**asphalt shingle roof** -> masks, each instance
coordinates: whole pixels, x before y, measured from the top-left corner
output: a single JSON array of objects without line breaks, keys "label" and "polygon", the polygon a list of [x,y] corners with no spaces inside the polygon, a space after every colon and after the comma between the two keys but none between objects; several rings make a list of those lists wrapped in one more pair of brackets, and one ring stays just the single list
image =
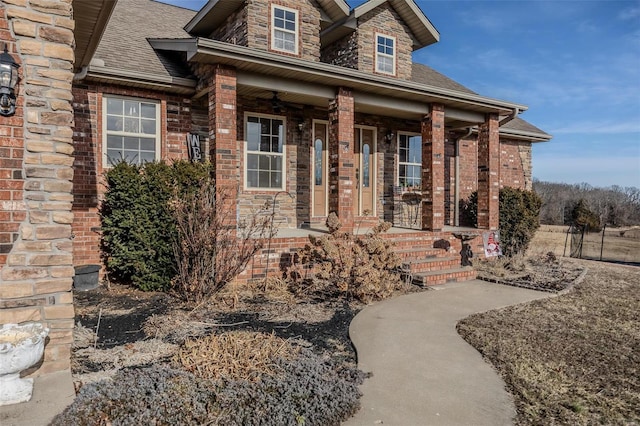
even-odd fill
[{"label": "asphalt shingle roof", "polygon": [[[146,39],[153,38],[184,39],[192,38],[183,28],[198,12],[152,0],[118,0],[117,4],[93,58],[103,60],[105,67],[120,70],[140,72],[161,77],[189,77],[191,72],[178,53],[155,51]],[[478,94],[424,64],[412,63],[412,81],[422,84],[469,94]],[[503,126],[506,129],[548,135],[543,131],[518,117]]]},{"label": "asphalt shingle roof", "polygon": [[192,38],[183,28],[195,15],[194,11],[150,0],[118,0],[117,4],[93,59],[102,59],[107,68],[141,72],[160,76],[185,77],[190,75],[188,67],[181,62],[171,58],[171,53],[155,52],[146,38]]},{"label": "asphalt shingle roof", "polygon": [[461,92],[471,94],[478,94],[451,79],[429,67],[419,63],[412,63],[412,81],[418,83]]},{"label": "asphalt shingle roof", "polygon": [[519,117],[517,117],[512,120],[508,122],[501,126],[501,129],[507,129],[516,131],[520,131],[530,133],[537,133],[551,137],[551,136],[542,130],[533,125]]}]

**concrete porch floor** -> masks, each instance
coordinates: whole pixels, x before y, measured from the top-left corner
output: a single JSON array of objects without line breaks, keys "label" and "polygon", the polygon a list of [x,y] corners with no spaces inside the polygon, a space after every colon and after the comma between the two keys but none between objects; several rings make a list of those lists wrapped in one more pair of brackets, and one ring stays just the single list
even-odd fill
[{"label": "concrete porch floor", "polygon": [[48,374],[35,378],[33,392],[31,400],[27,402],[5,406],[0,406],[0,425],[5,426],[40,426],[48,425],[55,416],[61,412],[72,403],[75,397],[75,392],[70,370],[65,371]]}]

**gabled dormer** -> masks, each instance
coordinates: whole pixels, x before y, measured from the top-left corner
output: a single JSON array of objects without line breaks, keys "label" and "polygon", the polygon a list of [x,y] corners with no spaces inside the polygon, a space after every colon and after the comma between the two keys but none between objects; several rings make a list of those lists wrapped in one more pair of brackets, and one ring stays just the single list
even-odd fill
[{"label": "gabled dormer", "polygon": [[411,80],[412,60],[412,52],[439,41],[439,33],[413,0],[370,0],[352,10],[348,17],[321,32],[322,49],[321,53],[322,61],[366,72],[404,79]]},{"label": "gabled dormer", "polygon": [[316,62],[320,60],[320,33],[335,23],[345,19],[349,13],[349,6],[342,0],[210,0],[184,28],[191,35],[268,51]]}]

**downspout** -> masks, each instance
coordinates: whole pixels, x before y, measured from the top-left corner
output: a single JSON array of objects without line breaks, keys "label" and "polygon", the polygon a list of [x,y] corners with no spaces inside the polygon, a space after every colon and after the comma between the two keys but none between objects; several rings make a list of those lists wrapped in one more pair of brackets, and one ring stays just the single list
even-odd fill
[{"label": "downspout", "polygon": [[466,134],[457,138],[456,138],[454,147],[455,149],[455,180],[454,211],[454,226],[459,227],[460,220],[459,216],[460,212],[460,208],[459,204],[460,200],[460,153],[459,144],[460,140],[464,139],[470,136],[473,132],[473,128],[469,127]]},{"label": "downspout", "polygon": [[506,124],[516,118],[520,111],[519,112],[519,108],[515,108],[510,115],[506,117],[499,122],[499,127],[505,124]]},{"label": "downspout", "polygon": [[87,76],[88,70],[88,65],[83,67],[82,68],[79,72],[74,74],[73,78],[73,82],[79,82],[83,80]]}]

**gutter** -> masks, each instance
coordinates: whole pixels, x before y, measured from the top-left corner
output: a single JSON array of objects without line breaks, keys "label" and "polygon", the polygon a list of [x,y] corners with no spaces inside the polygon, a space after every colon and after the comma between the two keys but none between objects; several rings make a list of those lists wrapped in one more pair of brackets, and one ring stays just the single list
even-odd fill
[{"label": "gutter", "polygon": [[138,71],[117,69],[96,65],[89,65],[88,69],[84,74],[83,78],[86,77],[93,80],[106,81],[124,85],[148,88],[154,90],[168,90],[176,93],[185,94],[194,94],[197,82],[193,79],[161,75],[150,74]]},{"label": "gutter", "polygon": [[321,78],[333,85],[368,89],[372,86],[393,91],[397,97],[404,98],[404,94],[416,96],[421,100],[426,97],[431,98],[431,102],[443,101],[456,102],[477,106],[486,112],[505,111],[511,112],[515,109],[522,111],[526,110],[527,106],[448,89],[441,88],[405,80],[377,75],[329,64],[274,54],[263,50],[216,41],[204,38],[194,38],[190,39],[149,39],[150,44],[156,49],[186,52],[188,61],[208,63],[224,63],[232,65],[237,61],[242,62],[247,65],[254,65],[261,66],[264,71],[271,70],[274,75],[285,71],[298,73],[313,82]]},{"label": "gutter", "polygon": [[505,124],[506,124],[516,118],[520,111],[518,107],[514,108],[511,114],[499,122],[499,127]]}]

